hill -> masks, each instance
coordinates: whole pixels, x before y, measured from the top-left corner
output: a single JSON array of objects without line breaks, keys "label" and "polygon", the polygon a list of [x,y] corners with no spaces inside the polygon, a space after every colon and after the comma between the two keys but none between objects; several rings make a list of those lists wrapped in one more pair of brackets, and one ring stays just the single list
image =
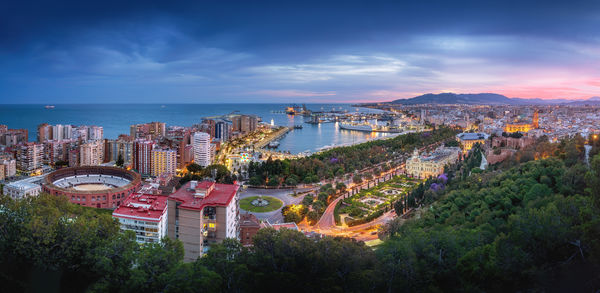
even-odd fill
[{"label": "hill", "polygon": [[489,93],[466,94],[446,93],[435,94],[430,93],[407,99],[398,99],[389,103],[394,104],[402,104],[406,105],[425,104],[475,104],[498,105],[536,105],[559,104],[583,104],[598,103],[600,102],[599,97],[593,97],[587,100],[574,101],[566,99],[546,99],[534,98],[530,99],[516,98],[509,98],[501,94]]}]

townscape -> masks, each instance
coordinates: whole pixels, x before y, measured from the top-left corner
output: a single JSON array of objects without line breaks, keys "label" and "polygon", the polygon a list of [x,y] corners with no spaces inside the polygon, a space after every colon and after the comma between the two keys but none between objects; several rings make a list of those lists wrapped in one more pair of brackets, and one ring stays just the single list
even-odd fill
[{"label": "townscape", "polygon": [[36,1],[7,1],[0,12],[0,292],[328,292],[600,292],[600,50],[600,1],[430,1],[381,0],[313,1]]}]

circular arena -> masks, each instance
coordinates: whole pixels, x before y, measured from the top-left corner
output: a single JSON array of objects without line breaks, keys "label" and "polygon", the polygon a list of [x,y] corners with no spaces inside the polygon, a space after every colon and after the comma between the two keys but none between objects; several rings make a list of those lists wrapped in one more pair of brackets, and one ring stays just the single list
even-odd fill
[{"label": "circular arena", "polygon": [[45,177],[43,187],[44,192],[54,195],[60,195],[68,197],[71,202],[80,205],[99,208],[115,208],[132,193],[138,190],[141,184],[141,179],[140,175],[134,172],[119,168],[114,167],[94,166],[84,166],[80,167],[62,168],[49,174]]}]

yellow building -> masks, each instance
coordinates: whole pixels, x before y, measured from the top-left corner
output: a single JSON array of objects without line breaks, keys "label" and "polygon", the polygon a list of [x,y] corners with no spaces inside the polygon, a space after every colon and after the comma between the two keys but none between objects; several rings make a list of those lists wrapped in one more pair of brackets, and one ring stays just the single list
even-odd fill
[{"label": "yellow building", "polygon": [[440,175],[444,172],[444,167],[457,161],[460,149],[455,147],[451,147],[447,148],[441,148],[428,155],[420,156],[416,148],[411,158],[406,163],[406,170],[407,174],[417,178],[423,178],[436,177]]},{"label": "yellow building", "polygon": [[537,110],[536,109],[533,116],[532,123],[526,123],[522,122],[510,123],[506,124],[504,128],[504,132],[510,133],[519,132],[525,133],[530,131],[531,130],[539,128],[539,118]]},{"label": "yellow building", "polygon": [[488,135],[484,133],[461,133],[456,136],[458,141],[460,142],[461,147],[463,151],[463,153],[467,153],[470,149],[471,150],[474,145],[478,143],[482,145],[484,145],[489,136],[490,135]]},{"label": "yellow building", "polygon": [[175,150],[167,149],[153,149],[151,153],[151,176],[159,176],[165,173],[172,174],[176,174],[177,160],[177,153]]}]

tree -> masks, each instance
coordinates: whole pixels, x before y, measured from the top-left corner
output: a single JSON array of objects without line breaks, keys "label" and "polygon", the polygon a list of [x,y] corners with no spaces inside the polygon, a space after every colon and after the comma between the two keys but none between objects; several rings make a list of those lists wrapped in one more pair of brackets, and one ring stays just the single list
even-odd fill
[{"label": "tree", "polygon": [[124,161],[123,157],[121,153],[120,152],[116,161],[116,166],[121,167],[121,169],[124,165]]},{"label": "tree", "polygon": [[358,184],[362,182],[362,178],[361,175],[357,174],[355,175],[354,175],[352,179],[353,181],[353,183]]},{"label": "tree", "polygon": [[201,172],[203,169],[201,165],[194,163],[192,163],[186,166],[187,171],[193,174],[197,174]]}]

